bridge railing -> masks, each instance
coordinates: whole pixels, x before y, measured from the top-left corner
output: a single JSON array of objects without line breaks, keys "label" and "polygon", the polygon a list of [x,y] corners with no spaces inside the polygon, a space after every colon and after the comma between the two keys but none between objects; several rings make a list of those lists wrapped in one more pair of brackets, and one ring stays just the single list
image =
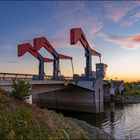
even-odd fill
[{"label": "bridge railing", "polygon": [[0,73],[0,80],[6,80],[19,79],[23,79],[30,80],[33,78],[31,77],[35,75],[31,74],[24,74],[10,73]]},{"label": "bridge railing", "polygon": [[[0,73],[0,80],[8,80],[17,79],[28,80],[26,81],[30,80],[29,81],[33,79],[33,77],[37,77],[39,75],[31,74],[27,74],[13,73]],[[60,80],[71,80],[74,78],[70,77],[66,76],[68,77],[63,77],[63,76],[58,79]],[[44,78],[44,80],[52,80],[53,77],[50,75],[45,75]]]}]

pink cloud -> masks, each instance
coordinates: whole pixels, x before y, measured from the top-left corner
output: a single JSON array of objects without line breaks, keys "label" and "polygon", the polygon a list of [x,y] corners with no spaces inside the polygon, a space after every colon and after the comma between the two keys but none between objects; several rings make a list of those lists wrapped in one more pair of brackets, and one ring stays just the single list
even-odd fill
[{"label": "pink cloud", "polygon": [[[62,37],[64,38],[57,38],[49,39],[50,42],[54,48],[72,48],[72,46],[70,44],[70,39],[66,37]],[[81,48],[81,43],[78,42],[76,45],[76,48]]]},{"label": "pink cloud", "polygon": [[[70,30],[71,28],[67,29],[63,29],[55,32],[56,33],[52,36],[54,37],[49,39],[50,38],[48,38],[52,44],[54,47],[61,48],[66,48],[71,47],[69,48],[73,47],[70,45]],[[83,31],[90,45],[91,43],[93,47],[93,39],[96,35],[103,27],[104,25],[101,23],[97,23],[99,24],[96,24],[93,26],[85,30],[85,28],[82,28]],[[77,43],[76,46],[76,48],[81,48],[81,43]],[[71,27],[74,28],[79,28],[82,26],[73,26],[75,27]]]},{"label": "pink cloud", "polygon": [[55,48],[66,48],[70,47],[70,43],[68,39],[66,38],[55,38],[53,39],[48,40],[50,41],[50,42],[54,47]]},{"label": "pink cloud", "polygon": [[111,42],[118,45],[122,48],[130,50],[135,50],[139,48],[140,48],[140,35],[136,35],[129,37],[118,37],[105,34],[102,33],[102,34],[97,35],[101,37],[105,40]]},{"label": "pink cloud", "polygon": [[104,25],[101,23],[98,24],[94,27],[89,30],[89,35],[93,35],[100,31],[103,27]]},{"label": "pink cloud", "polygon": [[140,41],[140,34],[136,35],[135,35],[132,40],[135,41]]},{"label": "pink cloud", "polygon": [[114,2],[107,2],[105,3],[105,7],[107,11],[108,15],[108,19],[109,17],[112,21],[116,22],[120,22],[123,18],[124,17],[125,17],[127,13],[139,6],[140,6],[140,1],[135,1],[125,2],[127,1],[116,2],[112,1]]}]

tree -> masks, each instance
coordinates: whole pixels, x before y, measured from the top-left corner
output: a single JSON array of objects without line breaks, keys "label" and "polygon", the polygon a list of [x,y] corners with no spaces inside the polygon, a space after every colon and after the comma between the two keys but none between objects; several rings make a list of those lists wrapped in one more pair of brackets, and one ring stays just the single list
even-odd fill
[{"label": "tree", "polygon": [[23,80],[13,80],[13,84],[12,88],[13,88],[12,92],[12,96],[21,100],[29,99],[29,97],[31,94],[31,87],[28,82],[27,82]]}]

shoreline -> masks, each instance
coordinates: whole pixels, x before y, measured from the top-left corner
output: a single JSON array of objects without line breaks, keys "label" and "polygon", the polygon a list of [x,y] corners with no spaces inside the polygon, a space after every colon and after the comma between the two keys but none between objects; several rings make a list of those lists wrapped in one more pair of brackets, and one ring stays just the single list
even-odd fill
[{"label": "shoreline", "polygon": [[103,130],[102,130],[99,128],[91,125],[85,121],[76,119],[74,118],[66,117],[67,119],[71,121],[77,125],[78,129],[82,129],[81,128],[86,132],[89,134],[89,139],[104,139],[111,140],[115,140],[114,136],[111,135]]},{"label": "shoreline", "polygon": [[140,95],[136,95],[134,96],[129,96],[121,98],[116,98],[114,102],[117,103],[131,104],[140,103]]}]

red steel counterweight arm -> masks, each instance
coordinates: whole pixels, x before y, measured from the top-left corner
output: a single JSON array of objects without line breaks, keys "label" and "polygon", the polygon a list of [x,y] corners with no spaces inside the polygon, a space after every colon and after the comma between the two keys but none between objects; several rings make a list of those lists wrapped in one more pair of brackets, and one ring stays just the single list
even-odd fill
[{"label": "red steel counterweight arm", "polygon": [[58,54],[49,41],[44,37],[39,37],[41,38],[35,38],[33,42],[35,50],[37,50],[37,51],[41,49],[43,46],[46,50],[47,48],[47,52],[48,51],[54,56],[59,58],[60,59],[71,59],[73,58],[65,55],[59,54]]},{"label": "red steel counterweight arm", "polygon": [[85,49],[86,65],[86,69],[85,69],[86,71],[85,72],[87,81],[88,80],[90,80],[90,77],[92,73],[92,55],[101,57],[101,54],[91,49],[89,43],[88,43],[86,38],[81,28],[74,28],[70,30],[70,44],[73,45],[77,43],[79,40],[80,42],[84,48]]},{"label": "red steel counterweight arm", "polygon": [[85,50],[86,51],[92,52],[91,53],[92,55],[101,57],[101,54],[96,51],[95,51],[91,49],[89,43],[88,43],[86,38],[81,28],[74,28],[70,30],[70,41],[71,45],[73,45],[77,43],[79,41],[80,41]]},{"label": "red steel counterweight arm", "polygon": [[[26,43],[22,44],[19,44],[18,47],[18,55],[19,57],[22,56],[27,52],[28,52],[32,55],[38,59],[42,58],[42,56],[34,49],[30,43]],[[44,62],[53,62],[53,59],[48,58],[44,58]]]},{"label": "red steel counterweight arm", "polygon": [[38,76],[38,80],[44,80],[44,62],[53,62],[53,59],[47,58],[42,57],[32,46],[30,43],[25,43],[23,44],[19,44],[18,47],[18,55],[19,57],[22,56],[27,52],[28,52],[32,55],[39,60],[39,69]]},{"label": "red steel counterweight arm", "polygon": [[54,79],[58,79],[59,67],[59,59],[68,59],[72,60],[72,57],[66,56],[67,55],[58,54],[57,52],[53,47],[49,41],[44,37],[39,37],[41,38],[36,38],[33,40],[33,44],[36,51],[40,50],[43,46],[48,52],[49,52],[53,55],[54,59],[53,68],[53,77]]}]

